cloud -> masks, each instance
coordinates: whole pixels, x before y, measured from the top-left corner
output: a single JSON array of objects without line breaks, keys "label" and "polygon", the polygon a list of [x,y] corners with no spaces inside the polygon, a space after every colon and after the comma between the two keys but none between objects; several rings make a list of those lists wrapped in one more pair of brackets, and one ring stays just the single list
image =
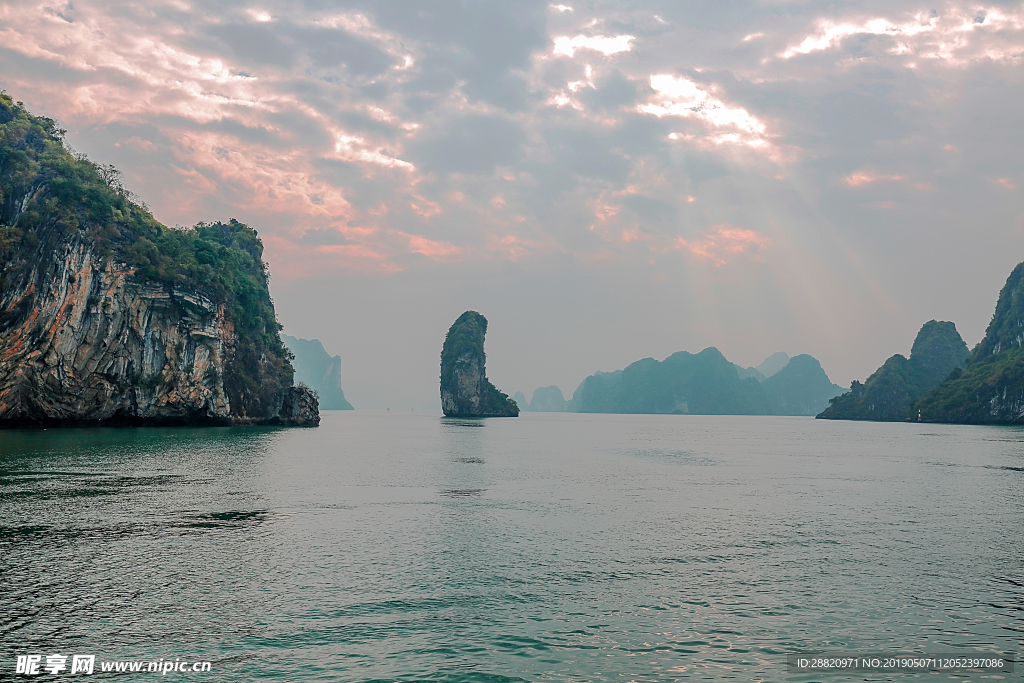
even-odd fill
[{"label": "cloud", "polygon": [[798,45],[789,47],[779,55],[782,59],[835,47],[848,37],[861,34],[876,35],[886,35],[898,38],[907,38],[935,30],[935,17],[919,14],[911,21],[902,24],[898,24],[883,18],[876,18],[857,23],[834,23],[826,20],[820,22],[816,33],[808,36]]},{"label": "cloud", "polygon": [[627,179],[629,172],[629,162],[624,156],[604,143],[604,133],[591,127],[567,126],[553,129],[545,132],[548,152],[558,168],[576,175],[591,178],[600,178],[613,183],[622,183]]},{"label": "cloud", "polygon": [[[758,236],[764,226],[741,213],[745,204],[778,191],[778,177],[813,178],[810,187],[905,181],[910,177],[849,169],[887,168],[907,147],[949,123],[917,121],[938,111],[928,94],[943,92],[941,77],[922,86],[912,73],[898,83],[863,70],[872,59],[918,60],[942,53],[961,59],[1010,53],[1021,32],[1017,10],[952,7],[934,16],[895,7],[883,15],[858,14],[782,19],[767,10],[717,36],[702,32],[702,26],[723,20],[717,6],[689,13],[627,5],[598,9],[541,3],[439,3],[410,10],[393,4],[353,3],[344,9],[283,3],[191,5],[169,0],[117,8],[89,0],[53,9],[46,3],[0,2],[0,68],[4,87],[64,122],[74,140],[101,139],[111,144],[87,150],[101,161],[116,160],[163,221],[189,224],[227,212],[271,225],[260,233],[277,240],[275,269],[301,275],[309,262],[378,273],[471,260],[525,260],[557,252],[583,259],[634,258],[702,225],[746,225]],[[684,240],[687,254],[720,260],[742,243],[755,254],[765,247],[716,230]],[[857,58],[823,66],[797,56],[842,51]],[[881,52],[858,52],[857,36],[888,41]],[[951,134],[934,148],[975,149]],[[914,172],[917,188],[943,187],[926,173]],[[961,62],[934,59],[936,66],[962,68]],[[1011,177],[1013,169],[991,171],[986,177]]]},{"label": "cloud", "polygon": [[878,182],[897,182],[907,180],[906,176],[894,174],[881,174],[869,171],[857,171],[844,177],[843,180],[849,187],[859,187]]},{"label": "cloud", "polygon": [[677,212],[676,207],[668,202],[650,197],[633,194],[623,198],[622,203],[633,211],[643,220],[655,223],[668,223],[675,219]]},{"label": "cloud", "polygon": [[325,228],[313,228],[306,231],[298,241],[302,244],[317,246],[333,246],[354,244],[353,242],[345,237],[341,232],[335,229]]},{"label": "cloud", "polygon": [[470,173],[489,173],[499,165],[514,164],[521,156],[521,147],[525,140],[524,132],[511,121],[503,117],[480,114],[472,114],[454,118],[447,122],[442,129],[423,136],[412,144],[416,157],[427,171]]},{"label": "cloud", "polygon": [[785,60],[802,55],[839,48],[850,38],[857,36],[882,36],[890,38],[887,54],[907,57],[909,66],[916,66],[915,59],[940,60],[957,66],[980,60],[1007,61],[1018,65],[1024,58],[1024,10],[1020,9],[1007,11],[997,7],[982,7],[953,4],[944,11],[917,12],[901,19],[875,17],[845,20],[820,19],[814,32],[779,53],[778,57]]},{"label": "cloud", "polygon": [[723,267],[742,254],[746,254],[755,261],[762,260],[761,253],[770,247],[771,241],[766,237],[752,230],[721,225],[696,240],[688,240],[680,237],[673,240],[666,250],[687,252],[718,267]]},{"label": "cloud", "polygon": [[660,117],[665,116],[694,117],[702,119],[715,127],[730,127],[754,136],[763,136],[766,130],[765,125],[743,108],[729,106],[717,99],[688,79],[669,75],[655,75],[650,77],[650,84],[657,94],[651,103],[640,106],[640,111]]},{"label": "cloud", "polygon": [[588,50],[598,52],[607,56],[630,51],[634,36],[630,35],[604,36],[591,36],[577,35],[573,37],[561,36],[554,38],[553,54],[574,57],[577,50]]},{"label": "cloud", "polygon": [[715,87],[702,86],[684,77],[667,74],[660,74],[649,77],[650,86],[655,92],[646,103],[636,107],[640,112],[658,117],[674,117],[699,120],[711,131],[698,135],[676,132],[669,134],[670,140],[685,140],[700,144],[704,143],[738,145],[765,152],[772,156],[779,156],[767,133],[767,126],[744,108],[730,105],[711,94]]}]

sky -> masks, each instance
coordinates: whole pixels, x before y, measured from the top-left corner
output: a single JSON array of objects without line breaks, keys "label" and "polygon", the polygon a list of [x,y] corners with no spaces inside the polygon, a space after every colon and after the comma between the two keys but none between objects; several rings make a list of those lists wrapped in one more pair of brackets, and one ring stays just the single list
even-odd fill
[{"label": "sky", "polygon": [[1006,276],[1024,257],[1024,11],[1022,3],[825,2],[777,0],[702,2],[254,2],[155,0],[132,2],[0,0],[0,87],[34,113],[58,119],[72,148],[123,171],[127,184],[167,226],[235,218],[258,229],[272,274],[271,292],[286,333],[319,340],[343,360],[345,396],[358,408],[437,409],[440,348],[447,328],[466,309],[488,317],[487,375],[509,394],[556,383],[568,398],[587,374],[714,345],[740,366],[756,365],[774,351],[815,355],[836,384],[864,378],[893,353],[908,354],[916,331],[929,319],[952,320],[970,347],[981,340]]}]

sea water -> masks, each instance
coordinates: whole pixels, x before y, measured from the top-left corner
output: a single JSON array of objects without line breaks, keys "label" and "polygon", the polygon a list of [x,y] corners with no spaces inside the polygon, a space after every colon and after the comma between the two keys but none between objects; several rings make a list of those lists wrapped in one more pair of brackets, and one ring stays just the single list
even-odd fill
[{"label": "sea water", "polygon": [[[1024,431],[1014,428],[839,422],[779,417],[526,414],[517,419],[459,420],[429,413],[326,412],[318,429],[224,428],[9,430],[0,434],[0,679],[15,678],[17,656],[95,655],[93,679],[146,680],[155,674],[103,674],[101,661],[211,662],[209,672],[169,673],[162,678],[203,681],[371,681],[960,680],[973,674],[806,674],[787,671],[787,653],[1024,653]],[[59,680],[69,670],[37,677]]]}]

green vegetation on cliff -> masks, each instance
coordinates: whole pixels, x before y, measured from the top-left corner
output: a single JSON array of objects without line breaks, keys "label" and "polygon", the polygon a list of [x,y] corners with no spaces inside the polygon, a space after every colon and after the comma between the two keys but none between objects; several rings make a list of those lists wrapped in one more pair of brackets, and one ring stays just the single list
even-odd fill
[{"label": "green vegetation on cliff", "polygon": [[34,248],[39,244],[41,227],[51,223],[66,232],[82,231],[108,255],[119,252],[142,236],[154,234],[164,227],[155,221],[146,208],[124,189],[118,173],[110,167],[96,165],[82,156],[69,154],[62,142],[64,131],[58,128],[52,119],[30,115],[20,103],[14,103],[7,94],[0,93],[0,232],[0,251],[6,256],[6,271],[13,267],[9,254]]},{"label": "green vegetation on cliff", "polygon": [[162,285],[167,292],[191,291],[223,304],[236,333],[232,374],[223,379],[233,407],[243,414],[260,414],[272,409],[263,398],[291,386],[293,371],[289,363],[290,355],[278,336],[280,328],[268,290],[269,273],[262,259],[263,246],[255,230],[233,219],[226,223],[200,223],[188,230],[169,228],[154,219],[145,204],[124,187],[120,174],[111,166],[98,165],[79,154],[71,154],[62,143],[64,132],[49,118],[33,116],[6,94],[0,94],[0,283],[0,292],[39,274],[32,266],[40,254],[58,256],[62,245],[79,238],[92,247],[98,257],[133,267],[136,282]]},{"label": "green vegetation on cliff", "polygon": [[837,419],[887,421],[903,421],[911,417],[913,402],[934,387],[951,372],[964,366],[969,354],[967,347],[952,322],[942,322],[933,320],[924,324],[915,339],[909,359],[899,354],[892,356],[862,384],[856,380],[851,387],[851,391],[835,398],[818,417],[824,419]]},{"label": "green vegetation on cliff", "polygon": [[924,421],[983,424],[1024,424],[1024,303],[1024,262],[1013,269],[999,295],[993,316],[983,339],[972,352],[965,368],[954,371],[912,407],[915,415],[918,409]]},{"label": "green vegetation on cliff", "polygon": [[913,414],[919,409],[923,420],[931,422],[946,422],[968,424],[1018,424],[1024,422],[1024,349],[1018,347],[973,361],[966,368],[955,370],[942,382],[915,404]]},{"label": "green vegetation on cliff", "polygon": [[984,337],[972,352],[971,363],[977,362],[989,356],[1016,348],[1021,348],[1024,343],[1024,263],[1020,263],[1012,270],[999,294],[993,315]]}]

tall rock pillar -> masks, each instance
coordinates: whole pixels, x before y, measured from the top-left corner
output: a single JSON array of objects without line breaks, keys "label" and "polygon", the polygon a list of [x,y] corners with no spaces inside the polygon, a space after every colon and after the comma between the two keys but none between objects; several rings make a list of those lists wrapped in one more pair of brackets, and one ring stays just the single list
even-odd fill
[{"label": "tall rock pillar", "polygon": [[465,417],[517,417],[519,412],[517,404],[505,394],[496,389],[487,379],[485,368],[484,339],[487,327],[487,318],[474,311],[466,311],[454,322],[447,333],[442,350],[440,387],[442,410],[446,416]]}]

